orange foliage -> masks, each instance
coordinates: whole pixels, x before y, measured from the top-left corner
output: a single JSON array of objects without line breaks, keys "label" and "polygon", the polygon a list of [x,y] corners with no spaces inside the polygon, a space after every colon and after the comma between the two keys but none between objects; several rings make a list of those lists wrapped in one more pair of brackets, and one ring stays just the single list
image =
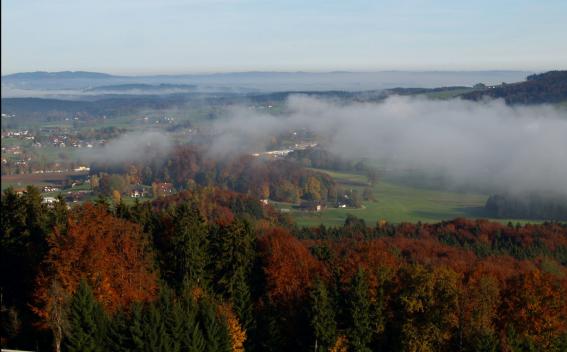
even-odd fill
[{"label": "orange foliage", "polygon": [[66,230],[56,229],[48,239],[49,251],[42,265],[42,269],[37,279],[36,304],[34,311],[45,319],[48,315],[47,310],[54,298],[48,292],[54,281],[68,294],[73,294],[81,278],[85,278],[93,290],[94,295],[108,312],[112,312],[133,302],[148,300],[154,296],[157,286],[157,276],[152,267],[152,261],[147,244],[138,225],[114,217],[104,208],[89,203],[69,214]]},{"label": "orange foliage", "polygon": [[554,339],[567,332],[567,291],[564,282],[559,281],[554,275],[543,273],[539,270],[533,270],[517,276],[508,281],[508,286],[503,294],[502,311],[500,316],[504,319],[504,323],[512,324],[516,332],[522,337],[532,341],[543,350],[548,350],[551,346]]},{"label": "orange foliage", "polygon": [[220,312],[226,319],[230,337],[231,339],[231,346],[233,352],[244,352],[244,343],[247,337],[246,332],[239,323],[238,319],[233,312],[230,306],[226,305],[220,305],[219,308]]},{"label": "orange foliage", "polygon": [[281,228],[273,228],[267,232],[264,236],[259,239],[258,247],[264,262],[264,271],[268,288],[268,295],[272,302],[290,303],[305,297],[307,293],[313,278],[318,274],[324,275],[323,269],[319,262],[315,259],[301,241],[291,235],[285,230]]},{"label": "orange foliage", "polygon": [[348,341],[345,335],[341,335],[337,337],[337,338],[334,345],[330,348],[329,352],[347,352],[348,350]]}]

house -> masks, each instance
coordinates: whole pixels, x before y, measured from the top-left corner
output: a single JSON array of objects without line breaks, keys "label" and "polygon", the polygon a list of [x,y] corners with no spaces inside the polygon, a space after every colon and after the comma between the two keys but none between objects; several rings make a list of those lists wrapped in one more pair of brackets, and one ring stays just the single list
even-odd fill
[{"label": "house", "polygon": [[76,172],[86,171],[90,171],[90,168],[86,166],[82,165],[77,167],[73,170]]},{"label": "house", "polygon": [[44,186],[42,190],[43,190],[44,193],[51,192],[56,192],[60,191],[60,188],[59,188],[52,186]]},{"label": "house", "polygon": [[299,208],[304,211],[318,212],[322,211],[325,207],[325,206],[322,202],[316,201],[304,201],[300,204]]},{"label": "house", "polygon": [[137,198],[146,197],[148,196],[148,192],[145,188],[137,186],[135,186],[130,190],[129,195],[132,198]]},{"label": "house", "polygon": [[24,194],[26,191],[26,189],[24,188],[15,188],[14,190],[15,194],[20,196]]},{"label": "house", "polygon": [[153,196],[157,197],[161,197],[172,194],[176,191],[175,190],[172,183],[167,183],[155,182],[152,184],[152,188]]},{"label": "house", "polygon": [[56,202],[57,202],[57,199],[54,197],[43,197],[42,202],[42,203],[46,204],[51,205]]}]

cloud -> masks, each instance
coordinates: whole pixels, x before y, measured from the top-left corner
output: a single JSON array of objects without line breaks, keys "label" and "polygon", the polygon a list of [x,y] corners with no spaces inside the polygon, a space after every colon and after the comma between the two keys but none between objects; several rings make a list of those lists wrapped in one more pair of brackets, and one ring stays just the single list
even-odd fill
[{"label": "cloud", "polygon": [[148,131],[144,132],[137,132],[125,134],[116,139],[109,141],[106,145],[82,152],[81,158],[91,162],[97,162],[120,163],[131,161],[135,161],[150,160],[150,158],[165,156],[171,149],[173,145],[170,136],[158,131]]},{"label": "cloud", "polygon": [[509,106],[499,100],[472,102],[458,99],[448,100],[433,100],[411,97],[391,97],[380,103],[360,103],[344,104],[297,95],[290,97],[286,105],[286,113],[280,117],[243,108],[231,110],[229,118],[216,121],[214,127],[215,141],[211,150],[216,154],[256,150],[267,145],[269,136],[298,128],[307,128],[322,137],[331,151],[348,158],[366,157],[378,160],[389,160],[388,166],[396,170],[416,169],[431,176],[442,177],[454,186],[470,186],[488,191],[513,192],[553,192],[567,194],[567,112],[550,106]]}]

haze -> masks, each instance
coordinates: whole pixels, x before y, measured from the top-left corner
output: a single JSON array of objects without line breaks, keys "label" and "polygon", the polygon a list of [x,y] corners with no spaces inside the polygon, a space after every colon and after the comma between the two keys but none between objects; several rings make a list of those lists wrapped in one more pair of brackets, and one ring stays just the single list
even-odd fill
[{"label": "haze", "polygon": [[134,0],[121,1],[21,0],[2,2],[2,74],[26,71],[86,70],[125,74],[216,72],[259,70],[293,71],[297,70],[318,71],[348,70],[361,71],[386,70],[467,70],[504,69],[538,71],[558,68],[567,62],[567,42],[564,37],[567,32],[567,2],[560,0],[533,1],[519,0],[462,2],[445,0],[327,1],[302,1],[216,0],[166,1]]}]

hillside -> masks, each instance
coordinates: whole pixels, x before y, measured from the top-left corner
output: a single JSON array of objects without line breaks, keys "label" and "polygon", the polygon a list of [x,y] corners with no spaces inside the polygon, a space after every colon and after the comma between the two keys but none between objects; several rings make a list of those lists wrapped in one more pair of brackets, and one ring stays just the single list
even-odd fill
[{"label": "hillside", "polygon": [[53,72],[38,71],[34,72],[28,72],[16,73],[2,76],[2,80],[32,80],[55,79],[103,79],[117,77],[109,74],[104,73],[81,71],[69,71]]},{"label": "hillside", "polygon": [[167,84],[163,83],[158,85],[145,84],[141,83],[134,83],[132,84],[122,84],[103,86],[99,86],[92,88],[85,89],[86,92],[117,92],[140,91],[145,91],[153,92],[177,90],[182,90],[184,91],[197,89],[197,85],[183,84]]},{"label": "hillside", "polygon": [[485,89],[463,94],[461,97],[470,100],[479,100],[486,97],[495,98],[502,98],[509,104],[530,104],[553,103],[559,103],[567,101],[567,71],[552,71],[545,73],[532,75],[528,76],[526,81],[512,84],[504,84],[494,87],[488,87]]}]

